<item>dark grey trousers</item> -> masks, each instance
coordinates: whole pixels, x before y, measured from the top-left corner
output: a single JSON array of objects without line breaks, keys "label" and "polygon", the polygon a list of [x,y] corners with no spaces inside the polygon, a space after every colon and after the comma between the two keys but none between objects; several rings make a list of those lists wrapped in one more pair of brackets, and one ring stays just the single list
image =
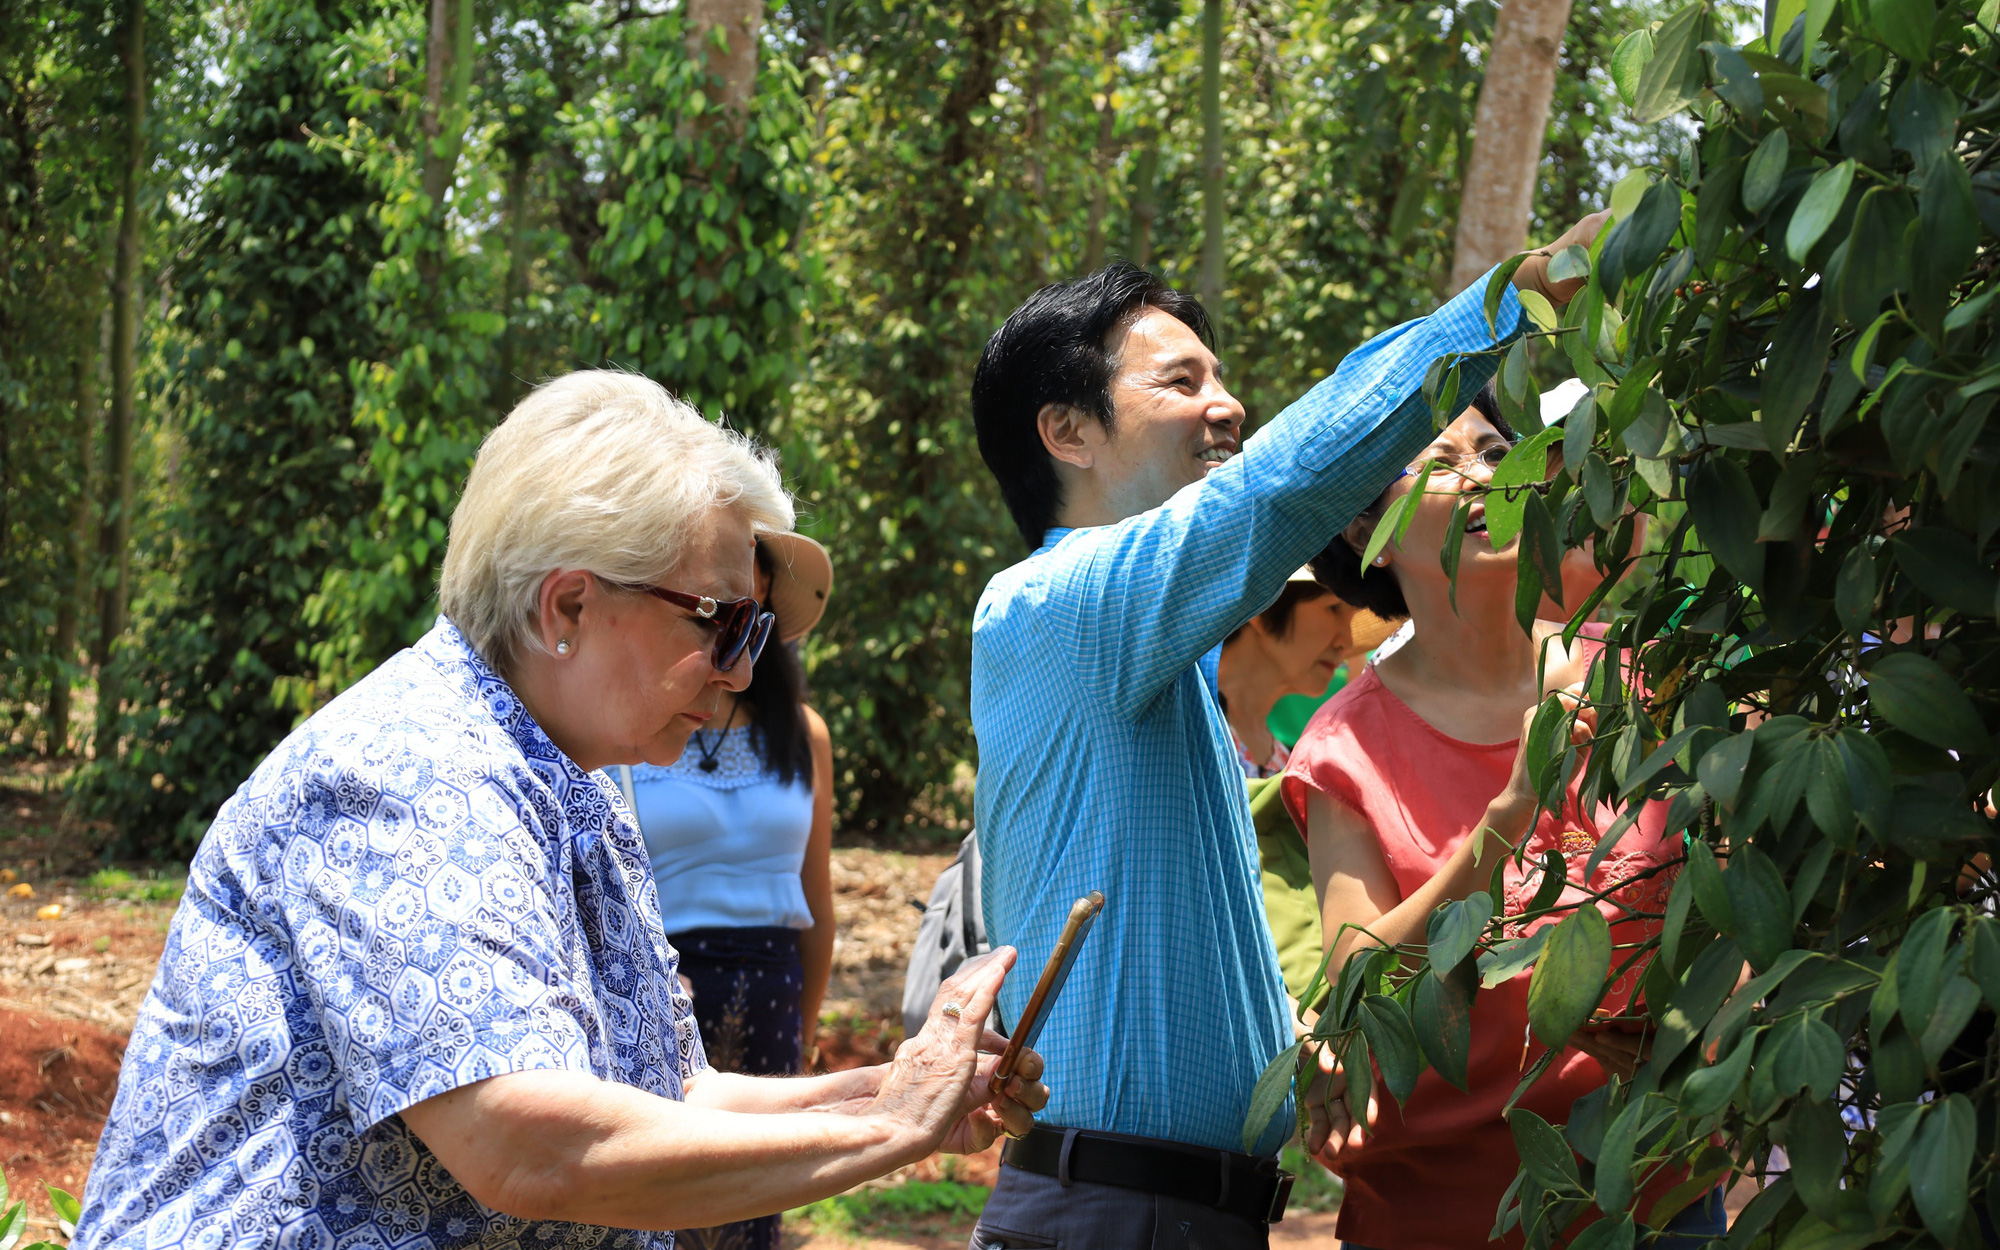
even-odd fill
[{"label": "dark grey trousers", "polygon": [[995,1189],[969,1242],[970,1250],[1268,1250],[1269,1226],[1178,1198],[1119,1187],[1077,1182],[1065,1187],[1057,1179],[1003,1165]]}]

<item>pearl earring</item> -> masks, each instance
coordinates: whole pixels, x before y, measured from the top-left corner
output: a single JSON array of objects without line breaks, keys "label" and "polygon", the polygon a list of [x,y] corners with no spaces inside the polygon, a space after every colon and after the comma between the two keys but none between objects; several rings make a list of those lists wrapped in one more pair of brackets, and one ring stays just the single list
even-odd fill
[{"label": "pearl earring", "polygon": [[569,639],[560,639],[555,649],[559,655],[567,655],[571,649],[571,645]]},{"label": "pearl earring", "polygon": [[1376,567],[1387,566],[1387,556],[1378,555],[1373,562]]}]

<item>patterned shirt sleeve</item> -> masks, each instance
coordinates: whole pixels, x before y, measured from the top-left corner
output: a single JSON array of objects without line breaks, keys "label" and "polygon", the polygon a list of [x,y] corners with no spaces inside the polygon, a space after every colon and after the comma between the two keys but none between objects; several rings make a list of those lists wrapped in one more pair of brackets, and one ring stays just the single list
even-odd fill
[{"label": "patterned shirt sleeve", "polygon": [[[580,940],[566,880],[546,867],[559,815],[537,808],[530,791],[458,744],[405,730],[357,764],[349,754],[333,774],[297,777],[263,824],[276,839],[256,904],[291,933],[292,973],[322,1028],[354,1127],[361,1131],[424,1099],[498,1074],[539,1069],[602,1070],[605,1042],[585,1005],[594,998],[588,986],[572,984]],[[700,1058],[684,1049],[683,1069]]]},{"label": "patterned shirt sleeve", "polygon": [[[1483,307],[1488,280],[1480,280],[1428,317],[1401,325],[1360,346],[1329,376],[1258,432],[1239,454],[1159,507],[1109,526],[1075,532],[1044,559],[1035,622],[1049,633],[1049,652],[1121,717],[1138,716],[1154,697],[1237,626],[1276,597],[1284,580],[1372,501],[1434,434],[1421,386],[1432,363],[1450,352],[1480,352],[1514,337],[1521,312],[1511,286],[1503,293],[1494,326],[1487,323]],[[1491,356],[1474,356],[1462,363],[1460,395],[1471,395],[1489,380],[1498,362]]]}]

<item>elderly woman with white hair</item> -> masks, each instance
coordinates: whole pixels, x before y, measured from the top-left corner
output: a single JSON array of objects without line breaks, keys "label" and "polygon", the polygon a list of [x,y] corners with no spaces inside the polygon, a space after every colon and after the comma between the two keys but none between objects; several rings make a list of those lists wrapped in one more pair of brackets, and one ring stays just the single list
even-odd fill
[{"label": "elderly woman with white hair", "polygon": [[534,391],[484,442],[453,517],[435,628],[299,726],[224,805],[195,857],[157,976],[132,1034],[74,1246],[671,1246],[670,1231],[781,1211],[843,1190],[939,1150],[982,1150],[1002,1130],[1025,1132],[1046,1097],[1036,1059],[1003,1090],[992,1083],[985,1017],[1013,957],[1010,951],[947,982],[923,1030],[883,1067],[799,1080],[711,1072],[663,930],[645,848],[605,766],[673,762],[726,693],[744,688],[772,620],[752,597],[756,534],[789,530],[793,508],[770,461],[645,379],[583,371]]}]

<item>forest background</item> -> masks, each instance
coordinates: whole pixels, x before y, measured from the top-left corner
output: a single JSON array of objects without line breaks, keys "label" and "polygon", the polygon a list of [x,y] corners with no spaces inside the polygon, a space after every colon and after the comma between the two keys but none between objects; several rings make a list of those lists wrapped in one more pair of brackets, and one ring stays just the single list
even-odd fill
[{"label": "forest background", "polygon": [[1626,121],[1607,73],[1617,39],[1660,16],[1645,1],[1459,0],[1149,0],[1125,5],[1054,0],[640,0],[19,0],[0,8],[0,752],[77,758],[68,786],[78,812],[111,823],[114,855],[186,856],[220,803],[294,723],[428,627],[449,513],[478,440],[536,380],[588,365],[638,370],[780,449],[807,531],[832,550],[839,587],[803,655],[835,742],[840,818],[851,835],[897,838],[962,824],[970,801],[969,624],[985,580],[1023,554],[972,440],[966,386],[983,339],[1033,289],[1123,255],[1201,293],[1219,319],[1221,353],[1254,429],[1371,335],[1428,310],[1464,280],[1600,203],[1618,176],[1686,135]]}]

